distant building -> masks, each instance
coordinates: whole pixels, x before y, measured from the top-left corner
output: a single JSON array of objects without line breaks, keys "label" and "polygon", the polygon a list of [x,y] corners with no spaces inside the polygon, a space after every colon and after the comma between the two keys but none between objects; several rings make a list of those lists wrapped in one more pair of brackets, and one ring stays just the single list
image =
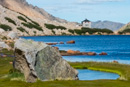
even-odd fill
[{"label": "distant building", "polygon": [[86,20],[82,21],[82,26],[86,28],[91,28],[91,21],[88,20],[88,19],[84,19]]}]

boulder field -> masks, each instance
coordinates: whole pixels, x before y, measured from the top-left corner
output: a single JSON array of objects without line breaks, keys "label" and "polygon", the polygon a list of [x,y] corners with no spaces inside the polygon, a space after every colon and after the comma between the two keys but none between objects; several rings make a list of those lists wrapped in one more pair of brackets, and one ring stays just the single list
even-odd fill
[{"label": "boulder field", "polygon": [[37,80],[38,79],[44,81],[61,80],[78,80],[78,74],[77,70],[76,70],[69,65],[62,57],[59,52],[59,51],[52,47],[42,42],[35,42],[31,40],[19,39],[15,41],[15,55],[14,64],[13,64],[15,69],[19,70],[24,74],[26,82],[36,82]]}]

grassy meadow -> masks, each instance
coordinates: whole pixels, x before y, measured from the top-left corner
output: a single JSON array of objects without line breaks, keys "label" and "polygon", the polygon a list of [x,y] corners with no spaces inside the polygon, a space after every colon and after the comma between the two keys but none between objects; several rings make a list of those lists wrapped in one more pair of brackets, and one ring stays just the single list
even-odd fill
[{"label": "grassy meadow", "polygon": [[[130,65],[126,65],[115,63],[105,63],[89,62],[77,63],[79,62],[74,63],[70,63],[71,66],[77,69],[88,69],[104,71],[109,72],[118,73],[121,77],[120,79],[114,80],[102,80],[86,81],[49,81],[43,82],[38,80],[36,83],[27,83],[25,82],[23,74],[22,74],[18,71],[13,69],[11,62],[13,61],[13,57],[4,57],[6,58],[0,57],[0,87],[130,87]],[[0,53],[4,53],[9,55],[13,55],[13,52],[11,51],[4,50],[0,52]],[[123,80],[120,80],[121,79]]]}]

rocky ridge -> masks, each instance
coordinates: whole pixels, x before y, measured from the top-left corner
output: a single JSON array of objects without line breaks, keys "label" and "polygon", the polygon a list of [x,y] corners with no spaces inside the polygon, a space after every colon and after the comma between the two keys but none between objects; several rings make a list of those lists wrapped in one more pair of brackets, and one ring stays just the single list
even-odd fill
[{"label": "rocky ridge", "polygon": [[101,28],[101,29],[105,28],[109,29],[113,31],[116,31],[125,25],[126,24],[116,22],[108,21],[98,21],[96,22],[92,22],[92,28]]}]

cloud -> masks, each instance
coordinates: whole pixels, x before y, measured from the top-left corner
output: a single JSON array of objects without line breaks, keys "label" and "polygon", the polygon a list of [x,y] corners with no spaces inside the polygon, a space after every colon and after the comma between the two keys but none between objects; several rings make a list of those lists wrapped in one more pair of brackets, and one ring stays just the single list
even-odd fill
[{"label": "cloud", "polygon": [[126,1],[124,0],[77,0],[77,3],[80,4],[91,4],[104,2],[115,2]]}]

